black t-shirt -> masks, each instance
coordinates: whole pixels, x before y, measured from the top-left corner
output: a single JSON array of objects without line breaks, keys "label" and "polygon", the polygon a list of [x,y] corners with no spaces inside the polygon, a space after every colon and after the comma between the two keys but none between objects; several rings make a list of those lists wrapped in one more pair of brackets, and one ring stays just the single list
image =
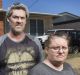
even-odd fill
[{"label": "black t-shirt", "polygon": [[26,36],[24,40],[20,42],[14,42],[7,37],[4,41],[0,47],[0,75],[27,75],[28,70],[38,63],[40,60],[40,56],[39,49],[35,42],[34,42]]}]

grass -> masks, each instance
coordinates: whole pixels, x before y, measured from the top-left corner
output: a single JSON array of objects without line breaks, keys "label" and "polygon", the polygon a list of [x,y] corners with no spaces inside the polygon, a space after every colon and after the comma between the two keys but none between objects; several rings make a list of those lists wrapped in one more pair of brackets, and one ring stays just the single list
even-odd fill
[{"label": "grass", "polygon": [[80,53],[76,53],[78,54],[69,54],[68,59],[79,57],[80,57]]},{"label": "grass", "polygon": [[80,53],[76,54],[69,54],[68,59],[65,61],[69,63],[78,74],[79,75],[80,75]]}]

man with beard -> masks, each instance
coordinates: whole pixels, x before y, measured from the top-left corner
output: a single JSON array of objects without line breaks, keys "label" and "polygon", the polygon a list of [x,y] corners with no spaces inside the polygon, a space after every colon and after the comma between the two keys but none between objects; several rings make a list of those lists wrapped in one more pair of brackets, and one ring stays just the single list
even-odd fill
[{"label": "man with beard", "polygon": [[42,51],[41,52],[42,48],[41,45],[39,41],[39,40],[34,37],[31,36],[24,32],[25,26],[26,28],[27,20],[29,17],[29,13],[28,9],[25,5],[21,4],[15,4],[13,5],[12,5],[9,9],[7,13],[7,20],[9,23],[10,27],[10,31],[6,34],[0,37],[0,75],[27,75],[28,71],[29,70],[34,66],[40,62],[41,61]]}]

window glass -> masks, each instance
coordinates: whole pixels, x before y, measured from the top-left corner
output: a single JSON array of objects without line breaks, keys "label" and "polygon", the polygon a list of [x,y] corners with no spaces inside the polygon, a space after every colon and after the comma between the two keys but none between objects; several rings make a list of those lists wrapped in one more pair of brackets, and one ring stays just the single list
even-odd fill
[{"label": "window glass", "polygon": [[44,33],[44,27],[43,20],[37,19],[30,19],[30,34],[33,35],[43,35]]},{"label": "window glass", "polygon": [[36,20],[32,19],[30,21],[30,34],[32,35],[36,35]]}]

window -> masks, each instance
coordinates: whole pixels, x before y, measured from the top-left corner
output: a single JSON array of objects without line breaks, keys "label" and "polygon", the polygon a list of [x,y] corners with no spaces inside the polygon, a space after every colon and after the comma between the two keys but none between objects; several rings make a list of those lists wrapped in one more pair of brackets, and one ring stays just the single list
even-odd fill
[{"label": "window", "polygon": [[32,35],[36,35],[36,20],[30,20],[30,34]]},{"label": "window", "polygon": [[43,35],[44,33],[44,27],[43,20],[37,19],[30,19],[30,34],[33,35]]}]

